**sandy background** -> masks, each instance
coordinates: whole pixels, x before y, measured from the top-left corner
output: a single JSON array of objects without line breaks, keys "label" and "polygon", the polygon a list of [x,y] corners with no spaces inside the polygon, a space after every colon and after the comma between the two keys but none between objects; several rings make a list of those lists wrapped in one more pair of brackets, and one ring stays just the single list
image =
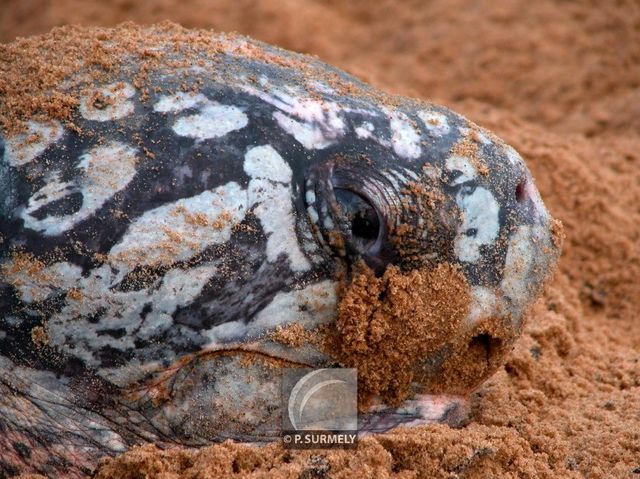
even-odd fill
[{"label": "sandy background", "polygon": [[289,454],[275,444],[259,450],[228,445],[210,447],[197,452],[160,452],[148,446],[103,465],[98,477],[202,478],[229,475],[260,477],[353,477],[356,471],[366,477],[583,477],[640,478],[640,141],[640,5],[637,1],[455,0],[416,1],[272,0],[106,0],[99,2],[76,0],[0,0],[0,41],[7,42],[16,36],[42,33],[56,25],[71,23],[110,25],[129,19],[150,23],[170,18],[184,25],[237,31],[289,49],[313,54],[389,92],[421,97],[445,104],[502,136],[525,157],[548,207],[564,223],[567,235],[559,272],[536,307],[526,331],[505,366],[474,395],[472,423],[460,431],[441,426],[425,427],[362,441],[358,452],[332,453],[304,452]]}]

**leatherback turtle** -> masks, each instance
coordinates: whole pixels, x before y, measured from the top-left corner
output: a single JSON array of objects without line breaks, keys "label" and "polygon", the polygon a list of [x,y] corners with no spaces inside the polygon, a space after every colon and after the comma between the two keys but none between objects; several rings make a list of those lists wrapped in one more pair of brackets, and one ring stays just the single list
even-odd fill
[{"label": "leatherback turtle", "polygon": [[[388,96],[314,58],[281,50],[240,36],[184,31],[167,25],[145,29],[129,26],[111,30],[56,30],[57,58],[101,49],[102,61],[76,59],[73,68],[50,64],[43,52],[42,71],[58,67],[56,94],[75,100],[66,114],[35,112],[14,132],[6,125],[0,148],[0,475],[31,471],[52,474],[81,475],[94,467],[98,458],[143,442],[197,445],[228,438],[256,442],[276,437],[279,426],[279,371],[282,366],[330,367],[345,364],[318,341],[286,342],[273,333],[294,325],[304,332],[328,331],[335,325],[340,299],[338,284],[348,284],[357,263],[379,279],[391,265],[401,273],[450,265],[464,278],[465,318],[444,336],[433,353],[419,360],[424,377],[448,376],[442,388],[412,388],[425,396],[412,397],[402,410],[375,403],[363,418],[363,429],[382,430],[401,422],[450,421],[453,402],[425,394],[470,391],[500,366],[557,255],[552,223],[522,158],[501,140],[446,108],[411,99]],[[465,360],[459,348],[481,346],[486,364],[472,380],[455,385]]]}]

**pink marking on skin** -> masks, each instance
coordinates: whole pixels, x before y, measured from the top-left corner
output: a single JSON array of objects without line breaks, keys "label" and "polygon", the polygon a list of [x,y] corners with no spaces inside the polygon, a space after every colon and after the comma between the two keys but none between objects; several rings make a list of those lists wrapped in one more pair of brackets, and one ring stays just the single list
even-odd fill
[{"label": "pink marking on skin", "polygon": [[345,131],[345,123],[339,115],[342,109],[337,103],[305,97],[304,93],[289,88],[287,92],[273,88],[270,92],[259,90],[252,86],[246,85],[242,88],[247,92],[254,95],[279,109],[274,115],[280,126],[286,131],[293,136],[308,149],[321,149],[327,147],[343,135]]},{"label": "pink marking on skin", "polygon": [[518,203],[523,204],[529,199],[532,201],[539,215],[542,216],[546,215],[546,211],[539,192],[531,178],[525,178],[516,185],[515,196]]},{"label": "pink marking on skin", "polygon": [[[45,471],[53,477],[63,477],[71,479],[88,477],[85,472],[93,469],[98,459],[107,454],[96,447],[88,447],[87,443],[80,445],[75,445],[67,443],[61,444],[51,444],[45,445],[35,440],[37,436],[33,437],[22,432],[13,430],[9,426],[0,435],[0,456],[5,465],[16,470],[20,474],[41,474]],[[11,407],[16,414],[23,415],[36,422],[41,413],[36,406],[28,403],[27,399],[14,396],[12,399],[18,402],[16,409]],[[65,458],[66,465],[46,464],[53,457]],[[19,454],[16,449],[16,444],[21,444],[26,454]]]},{"label": "pink marking on skin", "polygon": [[527,181],[525,180],[521,180],[516,187],[515,194],[517,202],[522,203],[527,199],[529,195],[528,194]]}]

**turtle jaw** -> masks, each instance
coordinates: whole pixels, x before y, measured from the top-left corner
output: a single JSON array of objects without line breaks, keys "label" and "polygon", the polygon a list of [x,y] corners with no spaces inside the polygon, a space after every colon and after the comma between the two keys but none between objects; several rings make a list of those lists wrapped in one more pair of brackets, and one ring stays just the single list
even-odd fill
[{"label": "turtle jaw", "polygon": [[359,416],[359,435],[364,436],[391,431],[399,427],[412,427],[429,424],[445,424],[455,428],[467,424],[470,406],[468,397],[460,395],[449,395],[445,394],[437,395],[417,394],[411,399],[406,400],[402,405],[396,408],[390,408],[381,403],[371,406],[367,412]]}]

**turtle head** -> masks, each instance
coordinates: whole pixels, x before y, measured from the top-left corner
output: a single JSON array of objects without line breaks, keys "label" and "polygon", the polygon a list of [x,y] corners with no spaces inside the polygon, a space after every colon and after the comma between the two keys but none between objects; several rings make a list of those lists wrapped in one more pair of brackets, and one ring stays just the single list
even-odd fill
[{"label": "turtle head", "polygon": [[[558,227],[545,208],[529,171],[520,155],[496,136],[443,107],[405,102],[400,108],[381,110],[380,114],[365,121],[360,115],[350,119],[354,133],[344,140],[342,150],[328,152],[325,160],[310,172],[306,185],[307,212],[325,244],[353,272],[364,262],[384,288],[398,288],[387,273],[391,270],[404,276],[419,272],[426,281],[412,280],[424,301],[447,283],[458,285],[453,297],[435,303],[439,313],[424,310],[425,324],[413,324],[410,317],[420,313],[420,304],[414,297],[412,308],[393,314],[390,304],[374,306],[370,313],[371,318],[383,311],[393,316],[389,321],[405,324],[416,336],[423,327],[430,338],[437,336],[428,347],[417,347],[412,376],[418,390],[428,392],[465,393],[479,385],[501,365],[521,331],[524,318],[557,260],[560,246]],[[351,319],[339,317],[346,309],[339,307],[338,327],[354,324]],[[363,359],[347,354],[346,364],[361,367]],[[454,313],[447,308],[463,297]],[[440,275],[446,265],[452,281]],[[442,324],[437,323],[446,312],[449,316]],[[395,296],[384,293],[388,302]],[[362,304],[376,304],[377,298]]]},{"label": "turtle head", "polygon": [[[488,284],[504,277],[509,241],[514,234],[524,235],[526,229],[536,244],[530,246],[531,256],[551,265],[558,251],[552,239],[553,222],[541,199],[532,177],[520,155],[496,136],[443,107],[411,103],[395,110],[384,109],[377,121],[348,117],[354,131],[342,140],[338,148],[328,149],[325,158],[308,173],[305,194],[307,213],[321,235],[321,239],[350,264],[362,260],[379,275],[392,263],[404,271],[448,262],[457,264],[466,271],[471,284]],[[528,279],[541,284],[548,268],[544,267]]]}]

